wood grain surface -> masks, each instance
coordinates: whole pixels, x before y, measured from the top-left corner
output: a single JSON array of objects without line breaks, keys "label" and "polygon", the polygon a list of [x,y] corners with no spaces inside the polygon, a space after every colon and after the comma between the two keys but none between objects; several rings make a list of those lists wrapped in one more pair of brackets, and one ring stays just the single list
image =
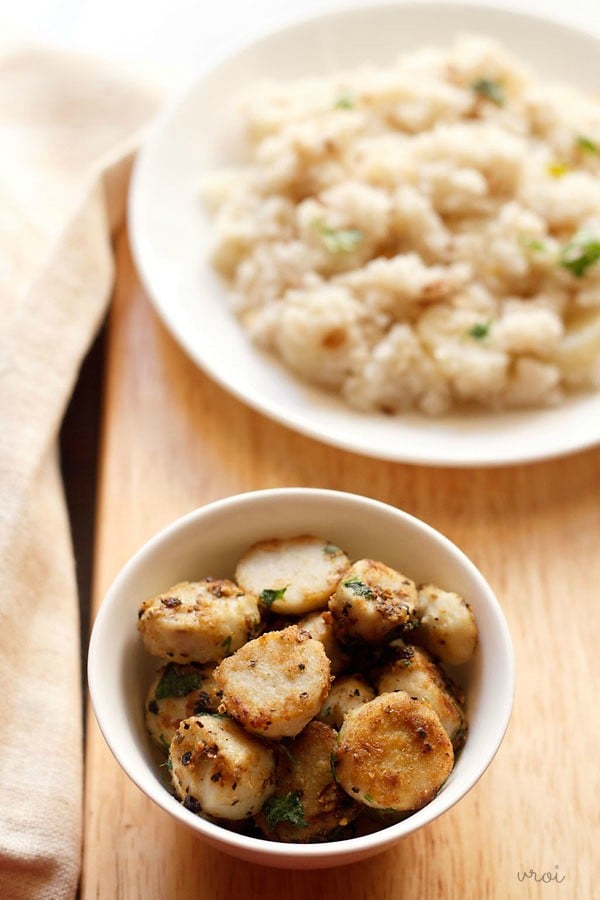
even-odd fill
[{"label": "wood grain surface", "polygon": [[[122,773],[106,746],[91,713],[88,722],[83,900],[179,900],[183,898],[226,900],[301,900],[315,896],[337,900],[402,900],[558,897],[588,900],[600,896],[600,785],[599,780],[600,706],[598,702],[600,630],[600,448],[555,461],[521,467],[465,470],[417,467],[377,461],[327,447],[265,419],[225,393],[194,366],[162,326],[141,289],[123,235],[118,241],[118,284],[109,329],[95,559],[94,608],[124,561],[157,529],[196,506],[242,490],[282,486],[319,486],[366,494],[413,513],[446,534],[472,558],[492,585],[505,611],[514,642],[517,662],[516,702],[507,737],[491,767],[467,797],[443,817],[370,861],[338,869],[299,872],[274,870],[238,861],[207,847],[150,802]],[[531,871],[556,875],[549,884],[517,876]]]}]

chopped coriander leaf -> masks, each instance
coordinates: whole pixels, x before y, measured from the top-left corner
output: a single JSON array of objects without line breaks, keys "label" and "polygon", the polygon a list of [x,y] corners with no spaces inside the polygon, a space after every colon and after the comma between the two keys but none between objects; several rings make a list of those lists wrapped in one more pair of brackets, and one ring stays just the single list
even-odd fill
[{"label": "chopped coriander leaf", "polygon": [[366,793],[363,795],[363,799],[367,802],[370,803],[374,802],[374,800],[372,796],[370,794]]},{"label": "chopped coriander leaf", "polygon": [[288,759],[291,765],[296,765],[297,761],[287,746],[282,742],[279,745],[280,748],[284,753]]},{"label": "chopped coriander leaf", "polygon": [[344,825],[338,825],[328,834],[327,838],[328,842],[339,841],[344,839],[348,837],[354,836],[351,829],[348,823]]},{"label": "chopped coriander leaf", "polygon": [[596,238],[588,237],[584,235],[576,235],[563,249],[560,258],[560,265],[571,272],[575,277],[580,278],[586,274],[588,269],[600,260],[600,239]]},{"label": "chopped coriander leaf", "polygon": [[202,682],[202,676],[199,672],[189,671],[183,671],[174,663],[167,664],[167,666],[157,686],[155,693],[155,699],[160,700],[172,697],[184,697],[201,686]]},{"label": "chopped coriander leaf", "polygon": [[288,586],[280,589],[265,589],[260,593],[260,598],[264,603],[269,608],[275,601],[283,599]]},{"label": "chopped coriander leaf", "polygon": [[232,640],[232,635],[230,634],[221,642],[221,646],[225,649],[227,655],[230,651]]},{"label": "chopped coriander leaf", "polygon": [[547,245],[542,241],[536,238],[530,237],[523,234],[519,239],[520,244],[526,249],[534,251],[544,252],[547,248]]},{"label": "chopped coriander leaf", "polygon": [[387,817],[393,815],[397,817],[400,815],[399,811],[391,807],[386,808],[374,808],[371,812],[379,818],[385,819]]},{"label": "chopped coriander leaf", "polygon": [[486,78],[482,78],[477,80],[471,85],[471,89],[478,95],[494,103],[499,106],[503,106],[506,101],[504,90],[501,82]]},{"label": "chopped coriander leaf", "polygon": [[350,109],[354,108],[356,104],[353,96],[348,92],[340,94],[335,103],[335,108],[342,109]]},{"label": "chopped coriander leaf", "polygon": [[570,167],[562,161],[557,160],[548,164],[547,169],[547,173],[552,177],[556,178],[560,178],[567,174],[570,170]]},{"label": "chopped coriander leaf", "polygon": [[165,739],[163,734],[161,733],[159,737],[159,742],[160,740],[161,748],[165,750],[164,751],[168,753],[170,749],[170,746],[166,739]]},{"label": "chopped coriander leaf", "polygon": [[160,768],[166,768],[168,772],[172,772],[172,762],[170,756],[166,761],[160,764]]},{"label": "chopped coriander leaf", "polygon": [[332,713],[332,708],[329,704],[323,713],[324,717],[329,717]]},{"label": "chopped coriander leaf", "polygon": [[341,253],[350,253],[354,251],[363,238],[363,233],[361,230],[352,228],[343,228],[337,229],[329,226],[321,219],[314,221],[314,226],[320,234],[327,250],[332,254]]},{"label": "chopped coriander leaf", "polygon": [[373,590],[357,578],[353,578],[342,583],[344,586],[349,588],[355,595],[367,598],[373,598]]},{"label": "chopped coriander leaf", "polygon": [[330,753],[330,766],[331,772],[335,782],[337,783],[336,762],[336,758],[334,753]]},{"label": "chopped coriander leaf", "polygon": [[281,797],[274,796],[267,800],[262,809],[266,816],[268,828],[271,830],[280,822],[285,822],[297,827],[307,827],[308,824],[304,817],[304,811],[299,791],[293,791]]},{"label": "chopped coriander leaf", "polygon": [[323,548],[323,552],[327,555],[332,556],[336,555],[341,552],[339,547],[332,544],[328,544]]},{"label": "chopped coriander leaf", "polygon": [[578,134],[575,141],[577,148],[587,153],[596,154],[600,153],[600,146],[594,141],[585,135]]},{"label": "chopped coriander leaf", "polygon": [[482,340],[486,338],[489,334],[491,324],[491,320],[487,322],[480,322],[476,323],[467,331],[467,335],[477,340]]}]

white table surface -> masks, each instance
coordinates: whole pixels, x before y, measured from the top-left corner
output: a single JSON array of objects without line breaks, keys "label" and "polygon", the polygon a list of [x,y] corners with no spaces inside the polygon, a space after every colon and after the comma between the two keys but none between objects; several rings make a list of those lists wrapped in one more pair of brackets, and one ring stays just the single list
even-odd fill
[{"label": "white table surface", "polygon": [[[297,0],[289,4],[278,0],[119,0],[0,0],[0,24],[34,39],[136,64],[155,66],[161,70],[169,71],[174,79],[189,77],[207,54],[218,54],[225,45],[300,18],[326,10],[352,5],[348,0]],[[600,0],[497,0],[495,5],[539,14],[600,34]]]}]

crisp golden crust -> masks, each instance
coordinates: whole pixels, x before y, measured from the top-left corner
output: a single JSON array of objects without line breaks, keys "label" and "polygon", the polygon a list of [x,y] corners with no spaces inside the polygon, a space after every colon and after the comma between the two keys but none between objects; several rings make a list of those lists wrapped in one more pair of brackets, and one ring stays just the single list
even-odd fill
[{"label": "crisp golden crust", "polygon": [[236,568],[235,579],[241,587],[263,598],[272,611],[286,615],[301,615],[316,609],[325,608],[329,597],[334,590],[340,578],[349,566],[349,560],[341,549],[322,538],[311,535],[301,535],[292,538],[267,540],[256,543],[240,559]]},{"label": "crisp golden crust", "polygon": [[139,610],[138,627],[148,652],[155,656],[164,657],[182,663],[193,661],[203,663],[220,661],[229,653],[233,652],[254,636],[260,626],[260,614],[257,597],[243,590],[227,579],[214,579],[208,577],[196,582],[180,582],[167,591],[143,602]]},{"label": "crisp golden crust", "polygon": [[192,716],[216,711],[221,701],[221,696],[213,677],[214,665],[184,664],[170,663],[158,670],[150,686],[145,705],[145,719],[147,730],[156,744],[163,750],[167,750],[181,721]]},{"label": "crisp golden crust", "polygon": [[428,701],[436,712],[456,751],[463,744],[466,737],[466,719],[448,678],[428,652],[421,648],[405,644],[403,648],[398,647],[398,658],[382,667],[377,674],[376,685],[379,693],[383,694],[395,691],[403,691],[414,697]]},{"label": "crisp golden crust", "polygon": [[350,660],[349,654],[345,652],[335,637],[333,625],[333,618],[330,612],[316,611],[305,616],[297,623],[299,628],[306,630],[315,639],[321,642],[330,661],[332,674],[336,675],[348,665]]},{"label": "crisp golden crust", "polygon": [[[413,580],[379,561],[364,558],[351,565],[342,550],[311,534],[256,543],[242,558],[235,573],[240,582],[210,578],[178,584],[141,604],[138,626],[148,652],[171,660],[156,673],[145,703],[146,728],[156,745],[167,752],[176,796],[190,811],[232,823],[252,817],[268,839],[296,843],[333,840],[354,820],[365,807],[404,815],[422,807],[434,797],[448,776],[468,731],[461,692],[423,646],[434,646],[451,663],[471,657],[478,636],[472,613],[460,596],[426,584],[418,592]],[[416,646],[404,643],[409,633]]]},{"label": "crisp golden crust", "polygon": [[376,693],[366,679],[359,675],[348,675],[338,677],[334,682],[318,716],[319,720],[335,729],[340,729],[346,715],[353,709],[374,699]]},{"label": "crisp golden crust", "polygon": [[304,824],[300,826],[284,821],[278,821],[270,828],[268,818],[264,811],[256,817],[256,823],[267,836],[280,841],[305,843],[325,840],[335,829],[345,826],[357,816],[359,808],[337,784],[334,777],[331,762],[331,756],[336,745],[337,735],[334,730],[319,722],[313,720],[304,729],[286,748],[286,752],[280,753],[277,772],[277,785],[273,798],[283,798],[296,791]]},{"label": "crisp golden crust", "polygon": [[425,584],[420,587],[418,593],[418,603],[419,627],[415,636],[429,651],[450,665],[462,665],[470,660],[476,648],[478,633],[476,622],[470,607],[460,595],[454,592],[445,591],[433,584]]},{"label": "crisp golden crust", "polygon": [[368,559],[363,559],[354,563],[339,581],[335,592],[329,600],[329,609],[333,617],[336,635],[343,642],[357,638],[367,642],[379,642],[386,639],[392,632],[411,629],[417,624],[416,613],[417,593],[415,583],[408,577],[380,562]]},{"label": "crisp golden crust", "polygon": [[412,698],[404,692],[384,693],[368,703],[356,708],[347,715],[342,726],[334,756],[335,771],[338,782],[350,796],[373,808],[395,810],[404,812],[417,810],[432,800],[452,770],[454,757],[452,745],[436,713],[426,701]]},{"label": "crisp golden crust", "polygon": [[253,816],[275,789],[275,757],[272,749],[246,733],[232,720],[206,715],[186,719],[181,722],[170,746],[171,778],[177,797],[190,811],[224,819],[238,820]]},{"label": "crisp golden crust", "polygon": [[330,664],[322,644],[296,626],[291,626],[280,631],[269,632],[251,641],[219,665],[215,671],[215,680],[223,695],[222,710],[227,712],[249,731],[271,739],[297,735],[318,712],[328,692],[330,683]]}]

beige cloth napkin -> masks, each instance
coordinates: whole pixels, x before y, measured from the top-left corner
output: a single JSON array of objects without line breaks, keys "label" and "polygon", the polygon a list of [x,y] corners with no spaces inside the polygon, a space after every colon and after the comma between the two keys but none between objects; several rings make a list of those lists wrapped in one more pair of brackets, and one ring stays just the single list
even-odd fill
[{"label": "beige cloth napkin", "polygon": [[143,129],[157,108],[159,94],[114,71],[115,66],[60,52],[0,43],[0,760],[0,897],[4,900],[73,898],[80,870],[82,786],[82,743],[78,609],[71,544],[57,457],[57,433],[82,360],[109,303],[113,274],[111,234],[123,216],[126,185],[131,156]]}]

